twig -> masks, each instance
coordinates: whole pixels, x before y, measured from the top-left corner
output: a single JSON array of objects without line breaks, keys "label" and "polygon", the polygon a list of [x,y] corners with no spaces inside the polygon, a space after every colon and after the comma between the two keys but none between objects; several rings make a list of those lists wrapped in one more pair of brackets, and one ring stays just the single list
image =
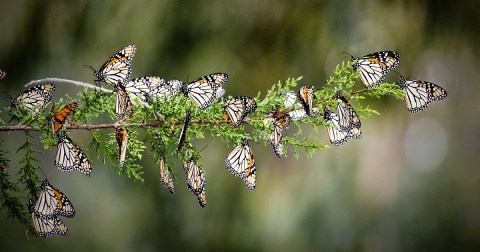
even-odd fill
[{"label": "twig", "polygon": [[79,86],[100,91],[106,92],[113,93],[114,91],[101,87],[88,83],[87,83],[76,81],[66,79],[54,78],[44,78],[46,79],[35,80],[28,82],[30,83],[25,84],[25,87],[36,85],[49,83],[56,84],[70,84]]}]

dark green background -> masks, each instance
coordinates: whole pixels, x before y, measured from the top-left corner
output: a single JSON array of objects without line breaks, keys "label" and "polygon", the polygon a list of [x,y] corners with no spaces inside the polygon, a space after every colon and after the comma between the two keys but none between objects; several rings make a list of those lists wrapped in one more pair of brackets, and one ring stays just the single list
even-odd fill
[{"label": "dark green background", "polygon": [[[133,63],[133,77],[149,75],[190,80],[214,72],[227,72],[231,78],[225,87],[228,95],[256,95],[259,90],[263,94],[272,84],[290,77],[304,76],[301,84],[312,84],[320,89],[335,66],[345,59],[343,50],[357,56],[380,50],[395,50],[401,54],[401,62],[397,70],[408,77],[435,82],[448,90],[448,98],[417,114],[408,114],[403,101],[388,97],[363,101],[382,114],[362,120],[363,139],[348,142],[345,146],[315,153],[313,158],[294,159],[290,152],[288,158],[278,160],[268,144],[252,144],[257,168],[257,188],[252,192],[224,168],[224,159],[230,150],[217,139],[196,142],[198,146],[209,145],[202,153],[207,179],[208,206],[203,210],[186,187],[180,162],[174,169],[177,173],[176,195],[172,197],[160,184],[157,165],[146,151],[143,164],[145,184],[135,183],[123,176],[117,176],[110,167],[102,165],[93,150],[88,150],[90,138],[87,132],[75,131],[71,135],[90,157],[94,171],[90,178],[77,173],[65,174],[53,166],[55,148],[40,155],[42,168],[52,183],[66,193],[78,211],[74,219],[62,218],[70,230],[69,236],[44,239],[27,237],[19,225],[12,224],[3,211],[0,220],[0,250],[5,251],[23,250],[96,251],[215,250],[340,251],[461,251],[479,249],[480,239],[479,100],[479,1],[473,1],[174,1],[1,1],[0,6],[0,69],[7,71],[7,77],[0,81],[3,90],[13,96],[24,90],[23,85],[31,80],[52,77],[92,82],[94,77],[85,64],[99,68],[108,57],[130,43],[137,45],[137,53]],[[12,160],[10,174],[15,176],[20,155],[14,154],[25,134],[18,132],[2,132],[0,136]],[[54,99],[76,94],[80,88],[58,85]],[[328,141],[325,130],[318,133],[305,129],[304,134],[320,134],[324,142]],[[391,73],[386,80],[393,82],[398,77]],[[0,105],[8,107],[8,99],[2,99]],[[98,119],[98,123],[111,122]]]}]

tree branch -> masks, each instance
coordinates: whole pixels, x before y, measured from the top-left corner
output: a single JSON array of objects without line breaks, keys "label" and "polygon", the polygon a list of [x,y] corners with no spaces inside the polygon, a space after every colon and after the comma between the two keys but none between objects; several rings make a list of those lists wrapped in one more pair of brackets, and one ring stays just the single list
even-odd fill
[{"label": "tree branch", "polygon": [[58,84],[69,84],[76,85],[78,86],[105,92],[113,93],[114,91],[88,83],[87,83],[76,81],[66,79],[56,78],[44,78],[46,79],[35,80],[28,82],[30,83],[25,84],[25,87],[29,87],[34,85],[47,84],[45,83]]}]

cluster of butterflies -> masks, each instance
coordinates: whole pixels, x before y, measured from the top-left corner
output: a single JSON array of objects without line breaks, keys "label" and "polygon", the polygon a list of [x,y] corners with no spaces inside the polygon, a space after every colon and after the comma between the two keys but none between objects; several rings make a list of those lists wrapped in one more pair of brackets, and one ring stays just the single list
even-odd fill
[{"label": "cluster of butterflies", "polygon": [[[223,87],[228,80],[228,75],[224,73],[210,74],[188,83],[175,79],[167,81],[159,77],[153,76],[141,77],[129,80],[132,72],[131,65],[137,49],[134,45],[128,45],[105,62],[98,71],[92,67],[96,81],[114,85],[115,91],[115,116],[121,120],[128,119],[133,113],[132,101],[137,99],[146,104],[159,99],[168,100],[180,93],[194,102],[199,109],[207,110],[213,102],[221,98],[225,92]],[[348,100],[338,91],[334,98],[337,102],[337,114],[325,106],[322,111],[315,106],[315,91],[313,86],[302,86],[297,93],[283,93],[285,110],[270,113],[263,122],[271,132],[266,141],[271,144],[276,155],[280,158],[284,156],[283,138],[291,120],[301,120],[306,117],[322,116],[326,123],[328,135],[331,143],[336,146],[343,145],[348,139],[357,139],[362,136],[360,119]],[[54,105],[50,113],[52,133],[58,137],[58,149],[54,164],[61,170],[67,172],[77,170],[89,176],[92,170],[89,161],[81,150],[67,135],[65,131],[60,132],[68,116],[78,107],[78,103],[72,102],[60,110]],[[358,72],[362,82],[369,89],[379,86],[384,80],[387,73],[395,69],[399,64],[399,54],[392,51],[381,51],[364,56],[358,59],[350,55],[354,70]],[[444,89],[435,84],[419,80],[410,80],[400,75],[399,85],[404,91],[408,110],[413,113],[426,109],[431,102],[444,99],[447,95]],[[248,139],[243,139],[240,145],[234,148],[225,160],[227,170],[243,181],[250,190],[254,190],[256,185],[256,170],[255,163]],[[12,105],[31,112],[36,117],[45,110],[46,104],[50,102],[55,88],[54,84],[42,84],[30,88],[16,98],[11,98]],[[234,127],[238,127],[245,122],[247,116],[255,112],[257,105],[252,97],[241,96],[224,100],[224,119]],[[200,206],[206,206],[205,186],[206,182],[204,172],[197,164],[195,158],[184,161],[184,169],[187,179],[187,186],[198,199]],[[45,232],[45,222],[51,223],[52,230],[67,230],[56,217],[43,218],[38,209],[41,204],[37,202],[33,216],[35,225],[40,235],[61,233],[66,231]],[[120,167],[124,165],[130,131],[125,127],[117,127],[114,132],[119,149],[119,159]],[[173,176],[162,158],[160,162],[160,174],[162,185],[174,194]],[[192,118],[191,114],[187,112],[177,147],[177,151],[181,150],[184,144],[187,130]],[[59,191],[50,186],[50,191]],[[31,203],[29,208],[34,209]]]},{"label": "cluster of butterflies", "polygon": [[49,237],[56,234],[63,235],[67,235],[69,231],[65,224],[57,216],[63,216],[69,218],[75,217],[75,210],[69,199],[59,190],[50,184],[46,178],[42,183],[40,189],[40,194],[36,202],[30,198],[28,208],[31,215],[34,226],[37,233],[40,237]]}]

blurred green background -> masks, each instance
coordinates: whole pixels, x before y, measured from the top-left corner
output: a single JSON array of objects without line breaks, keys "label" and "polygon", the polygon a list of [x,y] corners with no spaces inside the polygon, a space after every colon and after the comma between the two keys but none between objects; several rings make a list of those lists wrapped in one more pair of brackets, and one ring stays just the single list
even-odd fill
[{"label": "blurred green background", "polygon": [[[345,60],[343,50],[358,56],[381,50],[396,50],[401,56],[398,71],[410,78],[428,80],[447,89],[448,98],[417,114],[408,114],[404,102],[390,97],[364,101],[382,114],[362,120],[363,139],[350,141],[344,146],[316,153],[312,159],[307,157],[278,159],[268,145],[252,143],[257,169],[257,188],[251,192],[225,169],[224,160],[230,150],[217,139],[213,142],[208,139],[198,145],[209,145],[202,153],[207,179],[207,207],[202,209],[187,188],[180,162],[175,168],[178,179],[173,198],[160,184],[157,166],[147,152],[143,162],[145,183],[141,184],[115,174],[109,166],[104,166],[92,150],[88,150],[90,138],[87,132],[73,131],[72,136],[92,159],[94,174],[89,178],[77,173],[65,174],[53,166],[54,148],[38,156],[44,161],[41,165],[52,184],[61,189],[72,201],[77,211],[76,218],[63,220],[70,230],[69,236],[44,239],[27,237],[19,225],[12,224],[3,211],[0,218],[0,250],[5,251],[67,250],[73,251],[237,250],[318,251],[463,251],[480,249],[480,187],[479,152],[480,148],[479,99],[472,96],[480,91],[478,66],[480,34],[478,29],[480,1],[253,1],[109,1],[0,1],[0,69],[7,71],[7,77],[0,81],[1,89],[13,96],[24,90],[23,85],[31,80],[54,77],[93,82],[92,71],[82,65],[91,65],[98,69],[108,57],[130,43],[137,45],[137,53],[133,63],[133,77],[156,75],[166,78],[192,79],[214,72],[228,72],[227,95],[256,95],[259,90],[263,94],[272,84],[290,77],[303,76],[302,84],[313,84],[319,89],[338,63]],[[20,154],[14,155],[25,134],[17,132],[2,132],[0,136],[12,160],[10,174],[15,177]],[[80,88],[58,85],[54,99],[76,94]],[[0,107],[9,106],[8,99],[2,99]],[[394,82],[397,75],[389,74],[387,81]],[[326,132],[322,131],[324,142],[328,142]]]}]

